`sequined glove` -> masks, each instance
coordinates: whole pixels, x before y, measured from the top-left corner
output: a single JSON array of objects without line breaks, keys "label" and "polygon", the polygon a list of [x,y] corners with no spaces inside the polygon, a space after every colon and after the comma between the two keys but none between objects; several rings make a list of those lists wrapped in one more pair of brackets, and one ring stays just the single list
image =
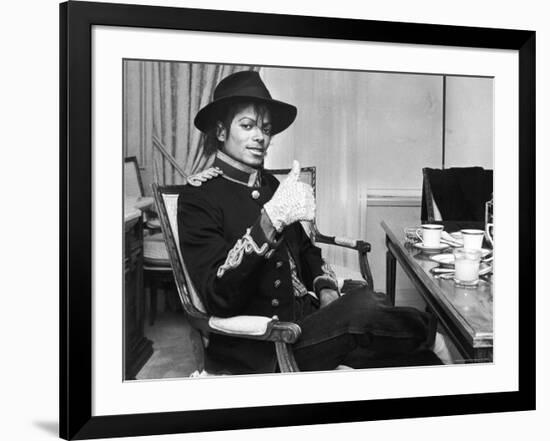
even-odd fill
[{"label": "sequined glove", "polygon": [[274,194],[271,200],[264,205],[264,209],[277,232],[281,232],[283,228],[297,221],[312,221],[315,217],[315,200],[313,194],[313,188],[309,185],[298,181],[300,173],[300,166],[298,161],[294,160],[292,168],[287,177],[281,183]]}]

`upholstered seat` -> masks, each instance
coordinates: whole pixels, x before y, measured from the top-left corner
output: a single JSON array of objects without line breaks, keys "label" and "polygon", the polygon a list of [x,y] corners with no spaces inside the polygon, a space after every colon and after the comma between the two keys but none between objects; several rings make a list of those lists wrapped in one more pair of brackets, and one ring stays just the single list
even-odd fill
[{"label": "upholstered seat", "polygon": [[167,268],[171,270],[169,257],[168,253],[162,232],[160,232],[144,237],[144,261],[145,265],[161,268]]}]

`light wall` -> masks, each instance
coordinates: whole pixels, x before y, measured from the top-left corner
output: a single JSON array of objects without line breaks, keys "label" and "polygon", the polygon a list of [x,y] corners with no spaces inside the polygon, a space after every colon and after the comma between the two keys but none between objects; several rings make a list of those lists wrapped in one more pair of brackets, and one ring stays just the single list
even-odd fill
[{"label": "light wall", "polygon": [[480,166],[491,169],[493,168],[493,80],[488,78],[456,77],[447,77],[446,84],[447,97],[446,118],[445,167],[455,167]]}]

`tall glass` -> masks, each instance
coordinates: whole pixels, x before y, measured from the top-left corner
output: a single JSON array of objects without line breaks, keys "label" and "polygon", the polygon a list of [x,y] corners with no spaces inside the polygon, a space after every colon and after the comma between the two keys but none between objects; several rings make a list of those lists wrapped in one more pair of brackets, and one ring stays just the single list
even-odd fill
[{"label": "tall glass", "polygon": [[455,263],[455,274],[454,279],[456,284],[460,286],[476,286],[479,281],[479,273],[481,254],[481,250],[476,249],[456,248],[453,251]]}]

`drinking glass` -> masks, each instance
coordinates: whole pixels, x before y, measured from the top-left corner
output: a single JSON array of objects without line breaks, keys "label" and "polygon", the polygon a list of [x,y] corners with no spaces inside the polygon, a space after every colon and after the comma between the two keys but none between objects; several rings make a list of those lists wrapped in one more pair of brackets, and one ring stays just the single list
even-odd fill
[{"label": "drinking glass", "polygon": [[481,254],[481,250],[475,249],[457,248],[453,250],[455,265],[455,274],[454,279],[456,284],[460,286],[474,286],[478,284],[479,280],[479,271]]}]

